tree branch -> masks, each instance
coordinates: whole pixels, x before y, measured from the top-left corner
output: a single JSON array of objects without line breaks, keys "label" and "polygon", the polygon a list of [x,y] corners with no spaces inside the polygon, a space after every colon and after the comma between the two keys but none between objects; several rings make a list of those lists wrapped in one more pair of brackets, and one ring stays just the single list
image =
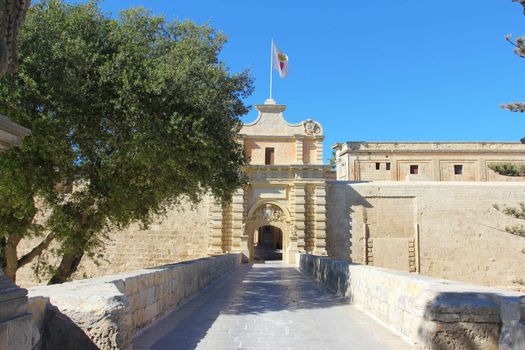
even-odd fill
[{"label": "tree branch", "polygon": [[50,232],[45,238],[42,242],[41,242],[34,248],[28,253],[21,257],[18,261],[18,268],[19,268],[29,263],[35,258],[41,254],[45,249],[47,249],[50,244],[54,238],[56,234],[54,232]]}]

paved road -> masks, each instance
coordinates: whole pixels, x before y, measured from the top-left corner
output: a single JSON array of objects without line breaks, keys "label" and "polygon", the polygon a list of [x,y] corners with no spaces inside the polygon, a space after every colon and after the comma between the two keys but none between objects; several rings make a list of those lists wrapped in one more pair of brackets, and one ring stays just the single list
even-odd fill
[{"label": "paved road", "polygon": [[134,350],[153,349],[207,349],[211,350],[234,349],[340,349],[365,350],[411,349],[410,345],[368,316],[352,306],[348,305],[343,298],[335,296],[301,273],[294,267],[280,263],[273,262],[264,264],[244,265],[239,269],[215,282],[181,307],[159,321],[134,339]]}]

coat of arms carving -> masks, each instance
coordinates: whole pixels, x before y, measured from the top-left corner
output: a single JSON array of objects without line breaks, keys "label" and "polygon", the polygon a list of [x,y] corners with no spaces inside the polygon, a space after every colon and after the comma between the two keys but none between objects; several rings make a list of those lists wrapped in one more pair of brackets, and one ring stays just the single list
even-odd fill
[{"label": "coat of arms carving", "polygon": [[304,129],[306,134],[309,135],[319,134],[321,131],[320,125],[312,120],[310,119],[308,119],[303,122]]},{"label": "coat of arms carving", "polygon": [[266,204],[264,207],[260,207],[255,213],[255,217],[261,219],[263,219],[270,222],[273,221],[285,221],[286,218],[282,210],[278,207],[274,205],[270,204]]}]

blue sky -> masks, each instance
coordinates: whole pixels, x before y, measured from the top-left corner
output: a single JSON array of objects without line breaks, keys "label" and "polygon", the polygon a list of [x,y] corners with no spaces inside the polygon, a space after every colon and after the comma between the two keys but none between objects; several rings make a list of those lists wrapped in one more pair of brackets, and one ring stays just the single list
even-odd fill
[{"label": "blue sky", "polygon": [[[229,41],[221,56],[233,73],[249,67],[255,79],[255,92],[246,102],[251,105],[262,103],[268,96],[270,40],[273,36],[280,49],[289,56],[290,73],[287,78],[274,80],[274,99],[287,106],[286,117],[291,123],[311,118],[322,123],[325,131],[325,156],[329,155],[327,148],[335,143],[352,140],[381,141],[517,141],[525,135],[525,116],[499,109],[500,103],[525,99],[524,87],[525,61],[514,54],[510,45],[503,40],[506,34],[525,35],[525,17],[520,6],[508,0],[502,1],[445,0],[438,2],[415,0],[394,1],[378,0],[354,1],[290,1],[202,0],[172,1],[164,0],[142,1],[106,1],[102,2],[103,9],[114,14],[121,9],[141,5],[170,19],[191,19],[199,23],[209,22],[212,26],[228,35]],[[252,121],[257,115],[253,109],[243,120]]]}]

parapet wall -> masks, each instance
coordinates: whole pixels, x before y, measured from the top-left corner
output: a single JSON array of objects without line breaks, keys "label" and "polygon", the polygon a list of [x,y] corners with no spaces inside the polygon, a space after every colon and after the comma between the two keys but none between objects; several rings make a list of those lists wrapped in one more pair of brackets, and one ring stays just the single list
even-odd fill
[{"label": "parapet wall", "polygon": [[40,349],[131,349],[133,336],[156,320],[182,303],[222,275],[237,268],[241,262],[241,254],[230,254],[213,257],[141,270],[133,272],[110,276],[75,281],[58,285],[29,288],[29,308],[33,316],[33,321],[40,331],[41,336]]},{"label": "parapet wall", "polygon": [[299,268],[340,295],[348,296],[351,303],[384,322],[392,329],[408,338],[422,349],[461,349],[508,350],[525,349],[525,295],[456,282],[437,279],[381,268],[352,264],[346,261],[301,254],[299,260]]}]

